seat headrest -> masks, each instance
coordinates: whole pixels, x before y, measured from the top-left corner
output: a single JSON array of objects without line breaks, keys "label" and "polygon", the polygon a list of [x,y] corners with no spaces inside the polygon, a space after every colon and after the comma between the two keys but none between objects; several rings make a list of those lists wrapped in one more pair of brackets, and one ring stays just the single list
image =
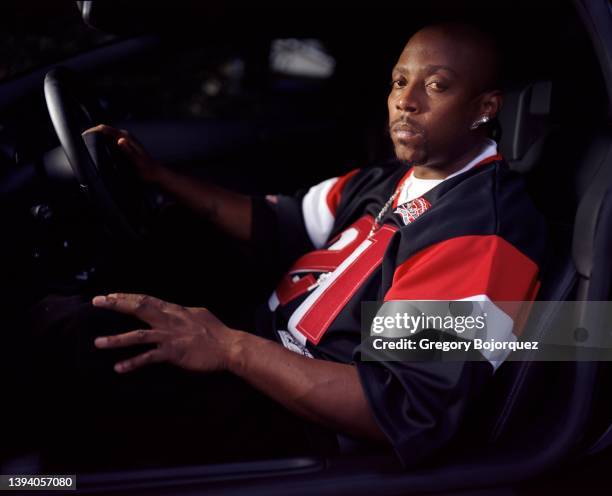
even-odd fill
[{"label": "seat headrest", "polygon": [[539,160],[544,140],[552,129],[550,120],[552,85],[551,81],[537,81],[510,88],[505,92],[503,105],[498,117],[502,131],[499,148],[511,168],[521,173],[529,171]]}]

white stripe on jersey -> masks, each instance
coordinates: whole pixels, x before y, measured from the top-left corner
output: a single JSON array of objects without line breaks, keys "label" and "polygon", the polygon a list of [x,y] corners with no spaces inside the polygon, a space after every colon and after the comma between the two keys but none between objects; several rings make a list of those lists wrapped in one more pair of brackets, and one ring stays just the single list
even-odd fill
[{"label": "white stripe on jersey", "polygon": [[304,197],[302,203],[302,211],[307,232],[312,242],[316,249],[322,248],[330,235],[334,221],[334,217],[328,206],[327,199],[329,193],[334,184],[339,180],[335,177],[324,181],[310,188]]},{"label": "white stripe on jersey", "polygon": [[[438,307],[432,314],[432,307],[427,307],[426,302],[467,301],[478,303],[478,305],[473,305],[470,315],[461,313],[465,317],[472,316],[477,323],[478,316],[484,317],[485,328],[467,327],[461,332],[455,328],[451,334],[469,341],[474,345],[474,340],[479,339],[484,342],[515,343],[517,339],[514,333],[514,320],[485,294],[479,294],[455,300],[386,300],[382,308],[389,306],[380,314],[385,316],[395,314],[401,311],[401,304],[408,304],[430,316],[446,317],[447,315],[436,313],[443,310]],[[508,346],[504,349],[489,349],[484,347],[477,350],[493,367],[495,371],[507,358],[511,351]],[[453,315],[451,309],[448,315]],[[400,305],[395,307],[396,303]]]},{"label": "white stripe on jersey", "polygon": [[[483,314],[486,314],[486,337],[482,336],[482,340],[489,340],[493,339],[500,342],[516,342],[516,336],[513,332],[514,323],[512,318],[502,310],[485,294],[480,294],[461,299],[456,301],[473,301],[478,302]],[[481,354],[491,363],[495,370],[503,363],[510,353],[511,349],[503,349],[499,350],[480,350]]]}]

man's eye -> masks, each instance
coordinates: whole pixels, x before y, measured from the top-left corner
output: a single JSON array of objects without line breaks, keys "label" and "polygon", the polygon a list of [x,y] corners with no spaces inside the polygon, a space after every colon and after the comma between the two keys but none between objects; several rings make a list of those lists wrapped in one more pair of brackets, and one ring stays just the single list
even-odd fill
[{"label": "man's eye", "polygon": [[390,84],[392,87],[393,88],[400,88],[405,86],[406,84],[405,80],[401,79],[393,79],[395,80],[391,80]]},{"label": "man's eye", "polygon": [[447,88],[445,85],[440,82],[436,81],[434,81],[427,83],[427,87],[440,92],[446,90]]}]

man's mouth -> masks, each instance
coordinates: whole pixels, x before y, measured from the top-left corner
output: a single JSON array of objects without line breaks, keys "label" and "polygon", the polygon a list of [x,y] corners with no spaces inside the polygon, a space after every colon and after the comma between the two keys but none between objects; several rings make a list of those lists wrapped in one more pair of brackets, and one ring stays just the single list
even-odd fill
[{"label": "man's mouth", "polygon": [[392,134],[397,140],[401,142],[408,141],[413,141],[422,138],[422,133],[415,128],[405,123],[397,124],[392,128]]}]

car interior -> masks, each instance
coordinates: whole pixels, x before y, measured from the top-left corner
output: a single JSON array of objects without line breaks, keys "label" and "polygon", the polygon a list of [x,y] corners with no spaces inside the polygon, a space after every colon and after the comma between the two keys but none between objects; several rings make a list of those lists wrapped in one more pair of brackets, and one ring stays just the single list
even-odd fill
[{"label": "car interior", "polygon": [[[587,303],[610,300],[612,284],[612,9],[606,0],[540,2],[435,1],[425,5],[233,9],[196,2],[151,3],[136,1],[119,9],[118,2],[67,2],[59,11],[35,1],[27,12],[10,1],[1,24],[5,33],[28,32],[39,38],[90,36],[87,43],[51,58],[41,57],[37,65],[0,79],[0,222],[4,235],[0,245],[5,347],[9,351],[22,315],[47,293],[95,293],[108,287],[145,292],[187,305],[204,304],[231,325],[249,328],[257,306],[265,301],[279,274],[256,263],[248,249],[233,242],[159,190],[141,185],[126,167],[108,174],[113,194],[86,181],[88,167],[122,160],[102,138],[75,139],[84,129],[102,121],[130,131],[157,159],[181,171],[248,194],[291,193],[351,169],[393,157],[386,123],[386,96],[391,69],[409,35],[428,23],[448,20],[473,21],[494,33],[504,57],[504,104],[493,134],[509,167],[523,175],[533,201],[548,221],[547,251],[538,300],[552,302],[534,324],[543,339],[556,329],[562,302],[575,301],[582,310],[580,327],[592,333],[611,332]],[[186,447],[188,463],[122,464],[96,459],[94,445],[80,466],[70,466],[64,446],[42,447],[34,436],[10,431],[15,420],[10,401],[3,404],[2,431],[8,442],[0,451],[0,473],[46,473],[51,469],[78,474],[79,491],[94,494],[276,494],[369,494],[458,494],[485,489],[494,494],[528,494],[541,490],[576,491],[597,480],[604,484],[612,455],[612,369],[607,361],[508,361],[499,368],[490,387],[472,408],[457,436],[445,450],[415,467],[403,469],[392,452],[339,433],[337,454],[199,464],[196,447]],[[1,374],[16,402],[24,392],[10,390],[11,358],[8,352]],[[238,286],[242,295],[240,312],[227,297]],[[51,30],[45,20],[53,12],[61,21]],[[85,164],[77,171],[71,166],[76,160]]]}]

